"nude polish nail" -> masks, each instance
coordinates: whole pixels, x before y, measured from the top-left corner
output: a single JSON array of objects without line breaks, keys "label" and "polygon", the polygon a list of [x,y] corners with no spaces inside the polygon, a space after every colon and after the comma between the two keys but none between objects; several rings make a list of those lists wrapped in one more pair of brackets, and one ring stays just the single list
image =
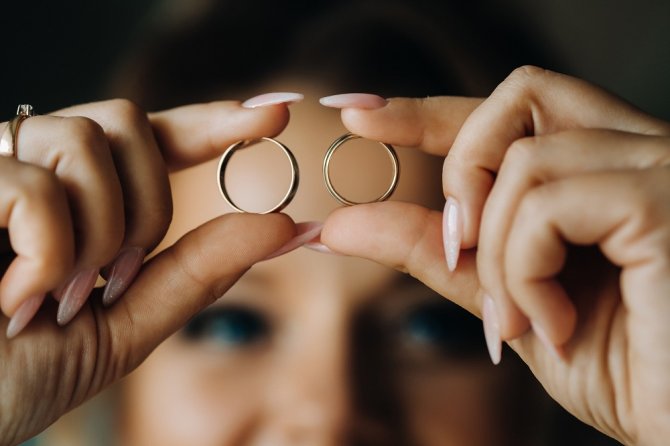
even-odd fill
[{"label": "nude polish nail", "polygon": [[94,287],[99,273],[99,268],[92,268],[80,271],[71,278],[62,289],[61,297],[57,315],[57,323],[62,326],[70,322],[76,315],[85,303]]},{"label": "nude polish nail", "polygon": [[323,223],[317,222],[304,222],[296,224],[297,231],[296,236],[276,251],[266,257],[264,260],[268,260],[285,254],[317,238],[320,234],[323,227]]},{"label": "nude polish nail", "polygon": [[133,281],[142,266],[146,253],[145,249],[138,247],[131,247],[122,249],[116,259],[110,267],[108,277],[107,283],[104,290],[102,299],[103,305],[108,306],[112,305],[123,294]]},{"label": "nude polish nail", "polygon": [[326,254],[335,255],[340,255],[340,254],[333,251],[321,242],[315,242],[317,241],[313,242],[309,242],[304,244],[303,247],[307,248],[314,251]]},{"label": "nude polish nail", "polygon": [[242,107],[251,109],[259,107],[283,104],[289,104],[299,102],[305,98],[303,94],[291,92],[276,92],[272,93],[268,93],[256,96],[249,99],[242,103]]},{"label": "nude polish nail", "polygon": [[7,339],[11,339],[18,335],[28,324],[33,318],[39,309],[45,297],[45,294],[42,294],[33,296],[21,304],[21,305],[12,317],[7,327],[6,334]]},{"label": "nude polish nail", "polygon": [[463,235],[463,231],[461,211],[459,203],[453,197],[448,197],[445,204],[443,215],[443,236],[444,248],[448,269],[453,272],[456,269],[460,253],[460,248]]},{"label": "nude polish nail", "polygon": [[384,107],[388,102],[387,100],[377,95],[364,93],[348,93],[346,94],[341,94],[324,97],[319,100],[322,105],[327,107],[338,108],[378,109]]},{"label": "nude polish nail", "polygon": [[502,349],[502,345],[499,320],[495,304],[491,297],[486,294],[483,299],[482,313],[482,317],[485,339],[490,357],[494,365],[500,364],[501,359]]}]

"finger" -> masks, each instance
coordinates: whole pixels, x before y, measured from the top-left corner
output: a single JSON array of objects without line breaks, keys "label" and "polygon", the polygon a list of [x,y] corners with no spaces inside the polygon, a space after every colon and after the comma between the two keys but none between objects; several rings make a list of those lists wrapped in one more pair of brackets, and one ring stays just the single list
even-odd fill
[{"label": "finger", "polygon": [[175,244],[146,263],[141,273],[126,293],[125,297],[105,313],[111,333],[112,345],[119,349],[115,354],[127,361],[119,367],[126,372],[138,365],[155,346],[177,330],[199,311],[223,295],[234,282],[255,263],[276,251],[295,235],[295,226],[287,216],[280,214],[259,215],[253,214],[228,214],[211,221],[187,234]]},{"label": "finger", "polygon": [[236,101],[221,101],[205,104],[189,105],[149,115],[154,133],[169,169],[173,170],[185,168],[211,159],[221,154],[228,146],[240,140],[253,139],[265,136],[272,137],[280,133],[288,123],[289,115],[287,104],[281,104],[251,108],[246,108]]},{"label": "finger", "polygon": [[457,272],[451,273],[447,270],[442,247],[441,214],[413,204],[397,202],[387,202],[362,205],[338,209],[326,219],[321,235],[321,242],[333,251],[342,254],[365,258],[412,275],[440,294],[460,305],[475,315],[479,315],[480,305],[476,296],[478,286],[473,252],[465,252],[462,267]]},{"label": "finger", "polygon": [[[568,178],[539,186],[528,192],[521,202],[510,233],[504,263],[509,292],[515,303],[532,321],[535,332],[549,343],[559,346],[567,342],[574,332],[576,323],[576,307],[556,278],[565,265],[566,242],[577,245],[599,245],[603,253],[613,264],[623,268],[622,283],[624,289],[632,270],[644,269],[668,263],[662,254],[670,239],[667,223],[670,219],[670,210],[667,203],[667,192],[670,182],[667,168],[587,174]],[[644,298],[649,302],[628,302],[629,307],[666,308],[667,298],[652,294]]]},{"label": "finger", "polygon": [[102,128],[92,120],[82,117],[70,117],[36,116],[24,121],[17,142],[17,155],[19,160],[40,166],[53,172],[62,183],[68,195],[75,232],[77,253],[77,269],[98,268],[111,260],[118,250],[124,233],[124,212],[120,182],[115,170],[108,143]]},{"label": "finger", "polygon": [[503,339],[513,339],[528,330],[528,320],[519,312],[510,299],[506,287],[503,264],[509,232],[523,195],[537,185],[576,175],[592,172],[628,169],[641,169],[668,164],[670,160],[670,139],[657,136],[645,136],[617,131],[601,130],[573,130],[542,136],[517,139],[508,150],[483,211],[477,257],[477,268],[482,287],[495,302],[500,316],[500,328]]},{"label": "finger", "polygon": [[146,113],[130,101],[122,100],[113,100],[69,108],[56,113],[62,116],[86,116],[100,124],[105,133],[122,187],[125,219],[125,231],[122,245],[113,262],[105,268],[104,274],[107,279],[103,301],[104,305],[110,305],[121,296],[137,274],[146,254],[155,248],[167,231],[172,215],[172,199],[166,166],[154,137],[151,126]]},{"label": "finger", "polygon": [[76,263],[72,274],[55,290],[54,295],[61,301],[58,313],[58,322],[63,325],[70,321],[77,313],[88,297],[96,282],[100,268],[115,257],[121,245],[125,229],[122,190],[104,131],[95,121],[84,117],[66,117],[38,116],[24,121],[17,142],[17,155],[20,160],[42,166],[54,172],[63,184],[68,195],[75,233]]},{"label": "finger", "polygon": [[417,148],[431,154],[446,156],[453,143],[456,136],[462,125],[471,112],[481,103],[483,99],[459,97],[433,97],[421,99],[397,98],[390,99],[383,107],[374,109],[367,109],[348,107],[342,110],[342,121],[348,130],[362,137],[404,147]]},{"label": "finger", "polygon": [[0,282],[0,304],[4,314],[11,316],[16,313],[21,304],[33,298],[42,296],[60,284],[71,272],[75,257],[74,235],[67,197],[64,187],[53,173],[39,167],[19,162],[11,158],[0,157],[0,226],[8,229],[11,246],[16,256],[6,270]]},{"label": "finger", "polygon": [[462,247],[469,248],[477,244],[481,213],[497,172],[508,148],[517,139],[534,135],[542,135],[577,128],[604,128],[634,133],[661,135],[670,134],[669,124],[645,114],[599,88],[577,79],[533,67],[524,67],[514,71],[492,94],[482,105],[469,116],[457,138],[445,162],[443,175],[445,194],[452,197],[459,205],[462,230]]},{"label": "finger", "polygon": [[172,211],[170,189],[166,167],[152,132],[152,128],[146,113],[130,101],[117,99],[60,110],[56,113],[61,116],[84,116],[93,120],[101,126],[107,139],[123,191],[124,207],[126,223],[123,246],[130,247],[141,247],[148,251],[154,248],[164,235],[170,222]]}]

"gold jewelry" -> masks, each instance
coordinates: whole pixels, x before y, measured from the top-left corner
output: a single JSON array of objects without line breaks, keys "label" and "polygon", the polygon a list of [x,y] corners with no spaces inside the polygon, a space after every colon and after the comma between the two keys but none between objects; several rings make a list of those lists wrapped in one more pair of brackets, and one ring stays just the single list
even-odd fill
[{"label": "gold jewelry", "polygon": [[393,165],[393,177],[390,186],[382,195],[375,199],[367,202],[354,202],[347,199],[337,192],[332,183],[329,170],[330,162],[335,151],[343,144],[352,139],[362,138],[352,133],[347,133],[335,140],[328,149],[325,156],[323,164],[323,175],[326,186],[331,195],[342,204],[351,206],[352,205],[384,201],[392,195],[398,183],[400,171],[399,162],[395,150],[392,145],[380,142],[378,143],[385,148],[388,153]]},{"label": "gold jewelry", "polygon": [[298,187],[299,181],[299,168],[295,157],[288,147],[273,138],[263,137],[259,139],[248,141],[239,141],[228,147],[221,157],[218,167],[217,179],[220,192],[227,203],[237,211],[242,213],[247,212],[235,204],[228,193],[225,184],[225,171],[231,158],[236,151],[245,148],[262,141],[266,141],[271,142],[280,148],[287,157],[290,163],[292,176],[290,185],[288,191],[279,203],[274,207],[259,214],[266,214],[280,211],[286,207],[294,197]]},{"label": "gold jewelry", "polygon": [[16,116],[8,122],[0,139],[0,156],[16,157],[16,147],[15,147],[18,136],[19,129],[23,121],[28,118],[34,116],[34,111],[32,106],[27,104],[20,104],[17,109]]}]

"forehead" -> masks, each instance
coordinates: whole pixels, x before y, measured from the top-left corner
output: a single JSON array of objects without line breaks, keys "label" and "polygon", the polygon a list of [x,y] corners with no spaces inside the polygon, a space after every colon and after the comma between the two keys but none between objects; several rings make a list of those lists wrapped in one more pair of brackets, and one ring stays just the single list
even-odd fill
[{"label": "forehead", "polygon": [[[301,103],[290,105],[291,119],[286,129],[276,139],[288,146],[294,153],[300,169],[300,184],[294,200],[284,211],[296,221],[322,221],[340,204],[329,195],[323,181],[322,166],[324,155],[331,142],[346,132],[340,120],[339,111],[323,107],[318,104],[318,97],[332,93],[291,85],[271,86],[276,91],[302,91],[306,99]],[[395,275],[392,271],[361,259],[325,255],[300,249],[286,256],[256,265],[244,281],[271,280],[275,285],[313,293],[354,296],[362,296],[371,294]],[[171,244],[186,232],[210,219],[233,211],[221,197],[217,183],[217,159],[171,175],[174,204],[173,221],[163,246]],[[263,147],[253,148],[243,155],[239,164],[230,163],[226,183],[230,193],[239,205],[246,209],[268,209],[267,195],[282,196],[288,185],[290,168],[286,159],[276,147],[267,143]],[[398,148],[402,175],[397,189],[392,199],[414,202],[436,208],[442,204],[441,181],[442,160],[421,153],[417,150]],[[381,191],[387,187],[386,180],[391,174],[390,163],[384,162],[387,155],[382,147],[369,141],[366,150],[358,151],[358,147],[352,145],[348,158],[345,154],[348,144],[339,151],[346,163],[337,167],[345,172],[354,171],[354,166],[370,173],[381,170]],[[372,175],[334,176],[348,193],[369,189]],[[269,167],[266,159],[270,150],[275,150]]]},{"label": "forehead", "polygon": [[[330,196],[324,184],[322,169],[325,152],[332,142],[347,131],[339,119],[339,111],[320,106],[317,99],[326,93],[316,90],[308,90],[305,95],[305,101],[291,106],[291,119],[287,127],[276,139],[287,145],[296,156],[300,172],[300,183],[295,198],[284,211],[296,221],[321,221],[340,204]],[[248,149],[232,158],[227,170],[227,187],[234,200],[247,209],[267,209],[268,197],[281,197],[288,187],[290,171],[289,163],[276,147],[268,142],[261,147]],[[172,242],[186,231],[216,216],[233,211],[220,196],[217,183],[218,159],[174,174],[171,178],[175,208],[174,223],[169,235]],[[333,182],[344,193],[357,195],[358,191],[365,196],[373,198],[378,190],[385,191],[392,172],[386,151],[378,144],[356,140],[341,147],[333,158]],[[415,149],[398,148],[401,170],[399,185],[392,199],[413,202],[433,208],[442,206],[441,177],[442,159],[421,153]]]}]

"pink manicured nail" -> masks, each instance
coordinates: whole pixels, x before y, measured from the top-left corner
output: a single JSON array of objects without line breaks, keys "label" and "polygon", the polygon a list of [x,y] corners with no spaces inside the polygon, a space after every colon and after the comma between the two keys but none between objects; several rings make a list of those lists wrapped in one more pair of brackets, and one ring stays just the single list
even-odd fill
[{"label": "pink manicured nail", "polygon": [[124,293],[139,271],[143,263],[146,252],[145,249],[138,247],[131,247],[122,249],[110,268],[107,283],[104,290],[102,301],[105,306],[110,306]]},{"label": "pink manicured nail", "polygon": [[340,254],[333,251],[321,242],[308,242],[303,245],[303,247],[307,248],[314,251],[326,254],[336,255],[340,255]]},{"label": "pink manicured nail", "polygon": [[265,258],[264,260],[268,260],[280,256],[293,250],[318,237],[320,234],[323,227],[323,224],[319,222],[305,222],[296,224],[297,231],[296,236],[276,251]]},{"label": "pink manicured nail", "polygon": [[494,302],[490,296],[485,295],[483,299],[482,316],[484,333],[489,354],[494,365],[499,364],[501,360],[502,348],[502,343],[500,333],[500,326],[497,312]]},{"label": "pink manicured nail", "polygon": [[555,345],[549,338],[545,330],[535,321],[531,321],[531,326],[533,331],[544,347],[551,355],[555,359],[562,361],[564,360],[564,352],[562,348]]},{"label": "pink manicured nail", "polygon": [[9,339],[13,338],[19,334],[28,324],[33,318],[39,309],[46,296],[42,294],[31,297],[22,304],[11,318],[6,331],[6,337]]},{"label": "pink manicured nail", "polygon": [[254,108],[273,105],[294,103],[302,101],[304,99],[304,95],[298,93],[288,92],[276,92],[274,93],[269,93],[260,95],[249,99],[242,103],[242,107],[249,108]]},{"label": "pink manicured nail", "polygon": [[335,108],[347,108],[374,109],[384,107],[388,102],[387,100],[379,96],[373,94],[359,93],[349,93],[347,94],[342,94],[329,96],[321,98],[319,102],[324,106]]},{"label": "pink manicured nail", "polygon": [[456,268],[458,262],[463,234],[462,220],[461,216],[460,207],[457,201],[453,197],[448,197],[445,204],[443,215],[443,238],[444,248],[448,269],[453,272]]},{"label": "pink manicured nail", "polygon": [[70,322],[76,315],[85,303],[88,297],[93,289],[99,273],[98,267],[81,271],[71,278],[63,288],[57,315],[57,323],[62,326]]}]

